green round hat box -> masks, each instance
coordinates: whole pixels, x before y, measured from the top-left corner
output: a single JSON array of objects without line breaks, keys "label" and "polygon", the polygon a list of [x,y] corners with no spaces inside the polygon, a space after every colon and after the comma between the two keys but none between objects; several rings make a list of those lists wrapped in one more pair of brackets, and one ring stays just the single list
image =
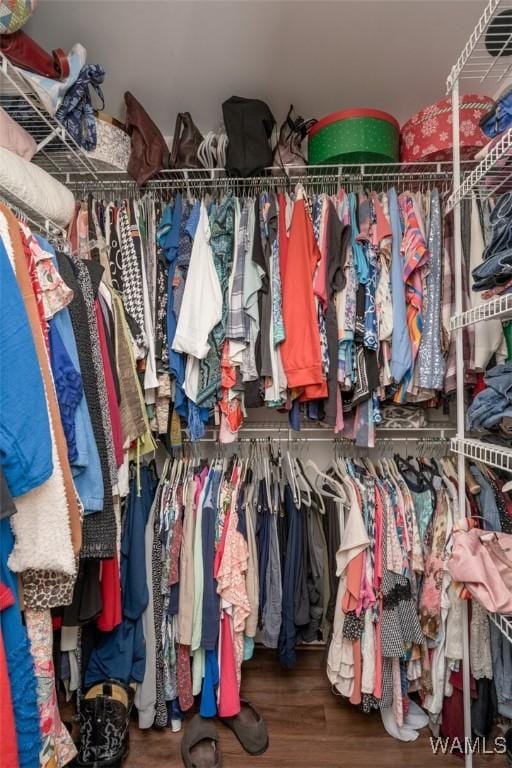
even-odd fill
[{"label": "green round hat box", "polygon": [[396,119],[387,113],[380,110],[362,108],[345,110],[334,113],[318,121],[311,129],[308,136],[308,163],[312,165],[331,164],[389,163],[399,162],[399,138],[400,128]]}]

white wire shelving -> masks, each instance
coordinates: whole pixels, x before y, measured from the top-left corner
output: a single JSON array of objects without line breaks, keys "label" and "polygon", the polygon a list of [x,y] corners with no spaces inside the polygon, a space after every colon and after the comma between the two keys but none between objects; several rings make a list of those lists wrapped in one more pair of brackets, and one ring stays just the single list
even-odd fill
[{"label": "white wire shelving", "polygon": [[[461,163],[461,126],[460,103],[463,81],[468,81],[472,90],[482,90],[495,94],[507,84],[512,71],[512,0],[489,0],[467,42],[447,77],[447,90],[452,102],[453,163],[453,189],[446,201],[445,208],[447,212],[453,211],[454,252],[455,260],[455,313],[450,322],[451,330],[455,335],[456,351],[457,405],[457,436],[451,439],[451,448],[457,455],[458,491],[458,516],[460,520],[466,516],[465,479],[465,459],[479,461],[501,470],[512,472],[512,450],[465,436],[465,403],[464,376],[465,368],[463,328],[467,325],[495,317],[506,317],[510,310],[510,296],[499,297],[468,311],[464,311],[461,201],[473,195],[480,199],[485,199],[512,189],[512,128],[482,149],[480,162],[468,172]],[[462,655],[464,734],[466,743],[471,743],[472,737],[469,632],[469,618],[468,605],[464,601],[462,615]],[[490,616],[510,642],[512,642],[512,623],[505,617]],[[465,768],[473,768],[472,751],[466,751],[464,758]]]},{"label": "white wire shelving", "polygon": [[[453,94],[463,80],[476,81],[479,86],[487,82],[493,94],[507,83],[512,75],[512,0],[490,0],[447,79],[447,92]],[[456,186],[446,202],[446,211],[450,211],[463,199],[473,194],[482,199],[508,191],[512,188],[512,129],[508,129],[496,142],[492,143],[477,166],[469,173],[462,169],[461,184]]]},{"label": "white wire shelving", "polygon": [[[146,190],[168,189],[188,187],[194,190],[203,188],[228,187],[236,191],[250,191],[265,187],[291,187],[299,182],[313,188],[332,189],[335,193],[339,187],[360,188],[395,186],[401,191],[409,188],[416,189],[424,185],[437,185],[445,195],[450,191],[453,177],[453,166],[451,162],[332,165],[316,165],[294,166],[286,175],[280,167],[266,167],[261,175],[247,178],[228,177],[224,168],[204,169],[164,169],[145,184]],[[60,179],[76,192],[88,192],[97,189],[119,191],[131,191],[137,189],[135,182],[124,172],[110,169],[96,172],[96,179],[90,179],[85,172],[77,171],[63,173]],[[475,165],[474,161],[468,161],[464,163],[465,172],[469,172]]]},{"label": "white wire shelving", "polygon": [[478,306],[459,314],[452,315],[450,322],[450,327],[452,331],[482,321],[489,319],[504,319],[512,318],[512,294],[508,294],[496,297]]},{"label": "white wire shelving", "polygon": [[451,440],[451,450],[456,453],[465,457],[505,471],[512,472],[512,448],[508,448],[489,443],[485,443],[480,440],[467,438],[453,437]]},{"label": "white wire shelving", "polygon": [[489,618],[498,628],[509,642],[512,643],[512,616],[505,616],[501,614],[489,613]]},{"label": "white wire shelving", "polygon": [[[450,93],[456,81],[463,80],[470,80],[482,83],[489,78],[500,84],[512,71],[512,58],[505,53],[510,50],[512,43],[512,0],[489,0],[487,5],[450,73],[447,79],[447,92]],[[511,15],[506,15],[497,20],[498,15],[509,10]],[[491,56],[488,50],[488,46],[492,48],[495,54]]]},{"label": "white wire shelving", "polygon": [[447,200],[446,205],[446,211],[450,212],[461,200],[473,194],[481,199],[486,199],[491,196],[509,191],[512,187],[512,128],[509,128],[499,140],[487,153],[475,168],[470,173],[465,173],[461,184],[457,186]]},{"label": "white wire shelving", "polygon": [[96,179],[98,171],[105,169],[105,164],[91,159],[66,131],[62,125],[49,113],[41,100],[31,87],[29,80],[0,53],[0,106],[33,137],[37,145],[37,150],[32,161],[54,176],[64,176],[70,172],[80,173],[90,179]]}]

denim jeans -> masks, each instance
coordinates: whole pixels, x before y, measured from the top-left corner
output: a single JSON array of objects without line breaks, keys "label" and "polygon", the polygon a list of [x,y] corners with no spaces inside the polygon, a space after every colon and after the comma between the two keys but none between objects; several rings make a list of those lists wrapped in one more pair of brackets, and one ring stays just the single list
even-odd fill
[{"label": "denim jeans", "polygon": [[491,428],[500,422],[504,416],[512,416],[512,363],[506,363],[494,367],[486,373],[485,380],[487,387],[476,396],[467,413],[467,424],[469,429]]},{"label": "denim jeans", "polygon": [[489,218],[492,229],[491,241],[484,251],[482,264],[478,265],[472,272],[474,281],[473,290],[481,291],[507,281],[512,274],[512,193],[508,192],[500,197]]}]

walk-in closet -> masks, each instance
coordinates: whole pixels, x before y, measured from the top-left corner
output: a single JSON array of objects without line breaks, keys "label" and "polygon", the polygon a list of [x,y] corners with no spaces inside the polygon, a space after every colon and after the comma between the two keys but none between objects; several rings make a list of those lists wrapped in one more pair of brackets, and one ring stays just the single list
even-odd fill
[{"label": "walk-in closet", "polygon": [[0,764],[2,768],[199,768],[512,767],[512,0],[245,0],[4,0],[0,1],[0,654]]}]

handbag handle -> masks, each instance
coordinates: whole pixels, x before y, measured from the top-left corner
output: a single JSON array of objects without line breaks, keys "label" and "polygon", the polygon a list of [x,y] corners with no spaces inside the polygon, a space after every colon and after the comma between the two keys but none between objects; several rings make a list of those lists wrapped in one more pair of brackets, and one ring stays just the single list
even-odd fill
[{"label": "handbag handle", "polygon": [[183,113],[178,113],[176,120],[175,129],[173,137],[173,142],[171,150],[170,161],[170,166],[175,167],[177,161],[181,136],[182,129],[183,125]]},{"label": "handbag handle", "polygon": [[52,51],[52,55],[54,66],[56,71],[59,75],[61,80],[65,80],[69,76],[70,72],[70,67],[69,60],[66,54],[63,49],[57,48]]},{"label": "handbag handle", "polygon": [[98,97],[101,103],[100,109],[95,111],[103,111],[105,107],[105,101],[103,93],[101,86],[101,82],[96,82],[94,77],[91,77],[89,84],[91,86]]}]

